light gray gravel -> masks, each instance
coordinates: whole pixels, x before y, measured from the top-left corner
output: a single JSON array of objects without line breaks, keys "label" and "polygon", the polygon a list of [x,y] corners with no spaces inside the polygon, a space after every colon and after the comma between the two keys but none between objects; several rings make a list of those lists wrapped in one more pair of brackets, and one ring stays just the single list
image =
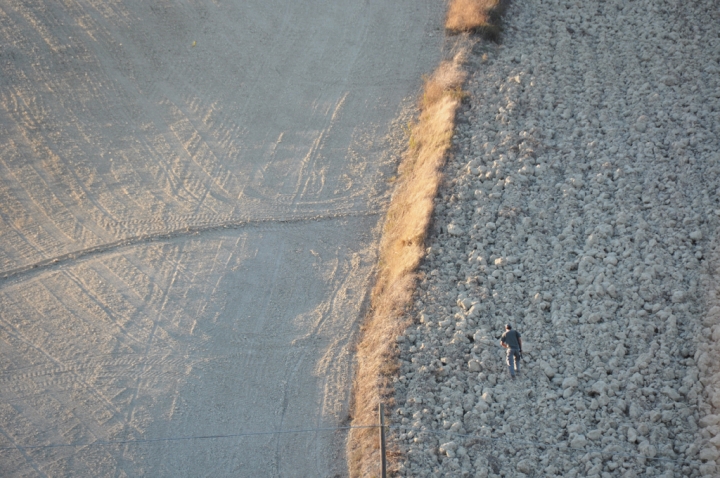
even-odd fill
[{"label": "light gray gravel", "polygon": [[[720,305],[715,289],[716,241],[720,212],[717,191],[720,184],[720,7],[716,1],[528,1],[514,3],[508,12],[503,45],[478,44],[471,55],[470,100],[460,114],[454,157],[446,167],[447,181],[437,201],[434,224],[412,314],[415,322],[398,341],[402,362],[392,420],[405,455],[401,476],[584,476],[717,476],[719,435],[717,371]],[[510,382],[497,339],[508,321],[524,335],[526,362],[520,380]]]}]

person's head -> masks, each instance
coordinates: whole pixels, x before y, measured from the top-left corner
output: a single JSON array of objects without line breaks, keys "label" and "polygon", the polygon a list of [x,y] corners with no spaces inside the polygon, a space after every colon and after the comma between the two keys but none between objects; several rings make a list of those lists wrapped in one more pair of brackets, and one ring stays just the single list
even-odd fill
[{"label": "person's head", "polygon": [[513,327],[509,324],[506,324],[505,327],[506,330],[511,330],[512,328]]}]

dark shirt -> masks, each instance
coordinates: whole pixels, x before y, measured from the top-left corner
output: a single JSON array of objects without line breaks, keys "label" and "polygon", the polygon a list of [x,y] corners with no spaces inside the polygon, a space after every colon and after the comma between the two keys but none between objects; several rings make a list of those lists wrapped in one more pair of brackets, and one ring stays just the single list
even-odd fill
[{"label": "dark shirt", "polygon": [[520,337],[521,339],[520,333],[515,330],[511,330],[505,331],[501,337],[500,342],[509,346],[508,347],[519,350],[521,348],[519,342]]}]

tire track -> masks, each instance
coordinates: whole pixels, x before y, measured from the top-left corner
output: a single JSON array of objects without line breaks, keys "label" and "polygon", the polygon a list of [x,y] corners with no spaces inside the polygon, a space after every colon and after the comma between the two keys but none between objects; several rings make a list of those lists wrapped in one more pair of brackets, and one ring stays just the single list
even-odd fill
[{"label": "tire track", "polygon": [[361,212],[357,213],[337,213],[333,214],[283,219],[236,220],[200,226],[188,226],[178,230],[138,235],[128,238],[91,247],[60,255],[20,267],[0,272],[0,287],[8,284],[10,279],[26,280],[40,273],[57,269],[79,260],[113,252],[125,248],[144,243],[212,232],[224,229],[240,229],[246,227],[269,225],[297,225],[312,222],[321,222],[360,217],[367,217],[378,216],[381,212]]},{"label": "tire track", "polygon": [[[120,416],[120,410],[116,406],[111,397],[109,398],[103,393],[91,384],[74,370],[68,370],[68,375],[57,383],[73,383],[90,392],[90,396],[96,400],[98,404],[106,409],[114,416]],[[35,344],[33,340],[28,339],[25,335],[10,324],[7,324],[7,327],[3,327],[4,321],[0,321],[0,330],[11,336],[18,341],[23,343],[29,348],[36,351],[47,360],[59,367],[63,365],[61,361],[46,350],[41,346]],[[14,390],[3,387],[2,392],[3,395],[9,391],[14,393]]]}]

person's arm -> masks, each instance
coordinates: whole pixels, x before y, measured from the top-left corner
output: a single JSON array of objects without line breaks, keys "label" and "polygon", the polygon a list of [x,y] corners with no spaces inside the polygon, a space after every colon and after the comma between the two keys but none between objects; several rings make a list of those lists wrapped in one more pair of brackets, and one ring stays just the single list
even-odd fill
[{"label": "person's arm", "polygon": [[520,347],[520,351],[522,354],[522,339],[520,338],[518,338],[518,342]]}]

